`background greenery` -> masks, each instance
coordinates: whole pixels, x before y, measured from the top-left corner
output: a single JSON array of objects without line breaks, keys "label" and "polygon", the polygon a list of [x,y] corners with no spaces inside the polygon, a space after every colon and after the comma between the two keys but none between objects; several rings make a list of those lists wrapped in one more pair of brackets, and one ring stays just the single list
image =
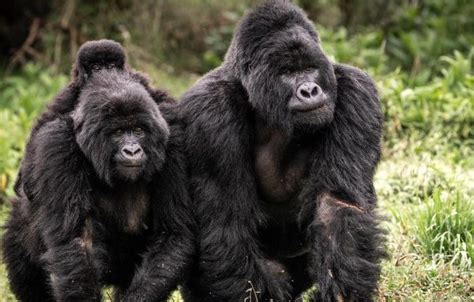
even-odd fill
[{"label": "background greenery", "polygon": [[[380,211],[388,218],[384,225],[389,231],[389,247],[392,257],[385,263],[378,296],[380,301],[474,301],[474,199],[474,0],[337,0],[298,0],[299,4],[308,12],[320,32],[324,49],[333,60],[355,65],[368,71],[376,79],[382,98],[385,116],[384,155],[376,176],[376,186],[380,201]],[[106,37],[118,40],[126,46],[132,66],[149,73],[156,86],[165,87],[177,98],[203,73],[220,64],[231,37],[235,24],[245,10],[260,1],[254,0],[148,0],[58,1],[22,0],[0,4],[0,225],[4,223],[9,210],[9,200],[13,195],[12,188],[30,128],[45,105],[69,80],[68,72],[79,45],[86,40]],[[0,301],[12,301],[3,266],[0,270]]]}]

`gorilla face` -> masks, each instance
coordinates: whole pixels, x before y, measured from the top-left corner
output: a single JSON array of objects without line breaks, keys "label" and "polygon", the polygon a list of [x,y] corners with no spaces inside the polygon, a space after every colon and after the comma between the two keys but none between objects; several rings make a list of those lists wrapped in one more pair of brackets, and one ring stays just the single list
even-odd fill
[{"label": "gorilla face", "polygon": [[301,128],[308,127],[313,128],[322,126],[332,121],[336,98],[336,81],[332,65],[322,52],[316,42],[312,41],[301,41],[305,35],[303,31],[293,40],[288,40],[288,47],[281,52],[286,52],[288,57],[284,62],[278,72],[280,76],[276,85],[281,85],[283,89],[287,89],[287,98],[283,103],[286,107],[292,124],[297,128]]},{"label": "gorilla face", "polygon": [[115,153],[114,160],[117,171],[121,178],[126,178],[133,180],[137,179],[143,171],[147,160],[147,155],[144,151],[142,145],[144,145],[145,139],[147,134],[143,128],[139,126],[132,128],[125,125],[125,127],[121,127],[114,131],[111,139],[111,143],[116,146],[118,151]]},{"label": "gorilla face", "polygon": [[332,121],[337,94],[337,84],[332,64],[321,49],[318,36],[311,23],[294,9],[290,9],[286,14],[270,19],[266,16],[266,22],[256,22],[260,17],[257,12],[251,13],[242,21],[234,43],[239,46],[233,49],[236,62],[239,66],[242,82],[249,95],[249,100],[259,116],[272,125],[292,129],[316,129]]},{"label": "gorilla face", "polygon": [[169,134],[169,129],[156,104],[142,85],[131,80],[126,74],[106,70],[97,72],[85,87],[81,94],[78,107],[72,115],[74,120],[77,141],[86,157],[90,160],[99,177],[111,186],[123,182],[134,182],[140,180],[150,180],[153,174],[161,168],[165,158],[165,150]]}]

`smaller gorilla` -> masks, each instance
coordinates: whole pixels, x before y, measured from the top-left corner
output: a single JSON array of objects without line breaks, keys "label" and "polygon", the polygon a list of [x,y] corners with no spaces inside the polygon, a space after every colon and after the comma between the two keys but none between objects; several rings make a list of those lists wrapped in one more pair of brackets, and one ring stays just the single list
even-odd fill
[{"label": "smaller gorilla", "polygon": [[115,299],[123,301],[164,301],[182,278],[190,263],[194,247],[185,181],[185,166],[182,158],[180,126],[174,117],[174,105],[167,103],[170,99],[162,91],[152,91],[144,79],[124,68],[123,53],[111,42],[107,40],[108,49],[88,44],[80,50],[76,67],[77,76],[70,86],[80,87],[76,99],[68,97],[63,105],[57,97],[34,129],[28,145],[16,186],[17,194],[3,240],[3,253],[12,290],[20,301],[101,301],[101,288],[107,284],[115,287]]}]

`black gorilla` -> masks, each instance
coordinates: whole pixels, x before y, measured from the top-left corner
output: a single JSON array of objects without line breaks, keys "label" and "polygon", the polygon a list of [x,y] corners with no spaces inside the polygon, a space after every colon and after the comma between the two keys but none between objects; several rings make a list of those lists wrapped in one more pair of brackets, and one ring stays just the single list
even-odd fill
[{"label": "black gorilla", "polygon": [[194,250],[192,218],[189,212],[185,167],[181,143],[182,131],[175,117],[175,106],[164,92],[152,89],[144,77],[125,67],[124,54],[120,46],[111,40],[86,43],[79,51],[73,82],[62,91],[40,118],[29,140],[16,187],[17,194],[3,241],[3,253],[12,290],[20,301],[101,301],[101,288],[105,285],[114,285],[116,299],[124,301],[164,301],[188,270]]},{"label": "black gorilla", "polygon": [[186,301],[254,301],[256,297],[261,301],[293,301],[315,284],[318,289],[313,295],[315,301],[370,301],[377,285],[381,259],[385,256],[383,235],[374,212],[376,200],[373,184],[373,174],[380,155],[382,118],[378,96],[373,82],[368,75],[355,68],[330,62],[323,52],[317,32],[301,10],[288,1],[277,0],[266,2],[248,14],[241,22],[222,66],[206,75],[182,97],[181,107],[185,129],[185,146],[190,174],[191,196],[199,228],[198,259],[192,275],[184,288]]}]

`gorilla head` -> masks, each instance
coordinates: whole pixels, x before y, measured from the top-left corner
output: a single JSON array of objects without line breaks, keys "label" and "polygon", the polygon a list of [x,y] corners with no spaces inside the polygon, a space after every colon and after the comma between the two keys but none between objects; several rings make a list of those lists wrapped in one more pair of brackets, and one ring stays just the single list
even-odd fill
[{"label": "gorilla head", "polygon": [[249,96],[249,100],[259,116],[269,124],[290,130],[294,127],[300,129],[313,129],[332,121],[335,104],[337,87],[333,66],[321,49],[318,35],[313,26],[301,10],[287,1],[282,0],[266,1],[262,6],[247,15],[241,22],[226,58],[227,64],[231,64],[241,80]]},{"label": "gorilla head", "polygon": [[77,55],[77,60],[73,70],[74,76],[81,78],[82,81],[92,76],[92,74],[100,70],[127,70],[125,52],[121,45],[113,40],[105,40],[89,41],[83,44],[80,48]]},{"label": "gorilla head", "polygon": [[125,181],[150,180],[152,175],[159,170],[165,160],[165,150],[169,135],[169,130],[167,124],[163,118],[157,105],[143,86],[134,80],[126,73],[114,70],[105,69],[94,72],[93,76],[88,80],[79,97],[79,103],[76,110],[72,113],[77,141],[82,151],[92,164],[99,178],[111,185]]}]

